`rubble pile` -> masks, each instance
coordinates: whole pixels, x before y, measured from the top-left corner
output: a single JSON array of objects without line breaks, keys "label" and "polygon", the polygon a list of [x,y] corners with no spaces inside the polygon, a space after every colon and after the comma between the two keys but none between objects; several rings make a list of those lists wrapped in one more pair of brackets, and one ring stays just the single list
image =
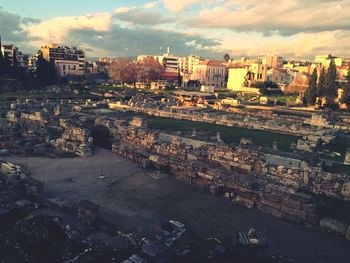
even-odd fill
[{"label": "rubble pile", "polygon": [[[84,200],[80,201],[77,209],[73,206],[66,206],[62,203],[46,198],[43,194],[43,184],[29,176],[29,172],[25,171],[22,166],[7,162],[0,162],[0,220],[2,227],[0,245],[6,244],[6,248],[22,257],[21,262],[121,262],[135,250],[133,243],[138,243],[138,241],[131,242],[124,234],[112,233],[107,226],[102,223],[94,224],[98,219],[98,206],[91,202]],[[7,258],[6,254],[1,254],[0,258],[6,262],[12,257]],[[101,228],[107,230],[107,232],[102,232]]]},{"label": "rubble pile", "polygon": [[63,118],[59,118],[59,125],[63,130],[63,131],[60,137],[50,141],[50,145],[61,151],[74,154],[80,157],[87,157],[92,156],[93,141],[90,139],[91,129],[93,122],[93,118],[77,115],[79,116],[72,116]]},{"label": "rubble pile", "polygon": [[87,129],[78,127],[67,127],[63,133],[62,136],[63,139],[72,141],[85,142],[87,141],[89,136],[89,132]]},{"label": "rubble pile", "polygon": [[[60,137],[64,129],[59,126],[58,117],[54,114],[58,106],[54,103],[18,103],[16,104],[11,104],[11,110],[6,112],[6,116],[7,124],[2,125],[3,133],[1,140],[4,142],[3,147],[8,149],[11,152],[17,154],[43,154],[47,145],[49,144],[49,141]],[[69,110],[62,106],[62,114]]]}]

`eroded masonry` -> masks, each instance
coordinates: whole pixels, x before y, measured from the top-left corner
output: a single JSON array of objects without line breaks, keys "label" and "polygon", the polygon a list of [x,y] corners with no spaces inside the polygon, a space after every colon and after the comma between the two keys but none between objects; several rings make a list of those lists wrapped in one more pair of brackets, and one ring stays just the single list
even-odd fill
[{"label": "eroded masonry", "polygon": [[[309,119],[294,117],[299,121],[286,119],[279,127],[279,117],[267,116],[268,113],[253,116],[249,114],[244,117],[248,120],[254,120],[256,124],[269,117],[271,121],[263,122],[274,130],[282,127],[286,133],[293,133],[301,136],[294,148],[294,152],[279,152],[277,143],[270,149],[255,145],[253,141],[242,134],[241,142],[228,144],[223,141],[219,132],[214,136],[196,136],[200,131],[194,129],[190,136],[177,132],[170,133],[166,130],[149,128],[147,124],[154,117],[141,114],[139,108],[132,110],[119,109],[115,110],[99,109],[96,105],[56,104],[23,104],[11,105],[6,112],[6,119],[2,120],[3,124],[1,147],[15,153],[45,153],[50,146],[58,151],[85,157],[92,156],[94,146],[110,147],[113,152],[141,164],[145,169],[152,168],[166,171],[184,181],[207,188],[212,194],[223,195],[244,206],[258,209],[279,218],[316,227],[324,228],[350,239],[350,221],[346,209],[350,200],[350,179],[346,173],[326,171],[316,150],[320,145],[326,146],[347,131],[347,126],[336,126],[329,123],[326,116],[314,115]],[[243,112],[226,119],[230,126],[234,126],[235,118],[241,119]],[[327,208],[327,203],[335,203],[337,208],[332,210]],[[346,151],[344,163],[346,164],[350,154]],[[216,116],[207,114],[204,118],[214,118]],[[223,124],[223,117],[219,117],[218,123]],[[286,123],[293,123],[292,127],[282,125]],[[343,170],[350,169],[345,164]],[[168,114],[176,114],[170,110]],[[189,119],[183,115],[181,119]],[[242,125],[246,122],[242,119]]]}]

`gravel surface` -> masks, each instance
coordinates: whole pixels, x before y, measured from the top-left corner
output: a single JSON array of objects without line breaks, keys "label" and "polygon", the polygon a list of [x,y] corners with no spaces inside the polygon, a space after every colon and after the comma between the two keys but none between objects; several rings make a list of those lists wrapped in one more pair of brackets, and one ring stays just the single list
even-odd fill
[{"label": "gravel surface", "polygon": [[[103,149],[98,149],[93,157],[85,159],[73,158],[56,159],[36,157],[22,157],[10,156],[2,159],[17,163],[27,164],[34,178],[45,181],[44,194],[48,197],[76,203],[83,198],[100,204],[102,217],[125,231],[130,231],[147,234],[151,233],[159,219],[174,219],[185,223],[189,232],[201,238],[216,237],[222,239],[231,237],[236,231],[246,231],[251,227],[262,233],[268,241],[271,248],[281,254],[295,259],[295,262],[334,262],[341,263],[350,262],[350,242],[338,236],[322,232],[280,220],[254,209],[247,209],[234,204],[227,199],[210,195],[207,191],[180,181],[171,176],[160,179],[155,179],[147,172],[134,163]],[[98,178],[102,173],[105,179]]]}]

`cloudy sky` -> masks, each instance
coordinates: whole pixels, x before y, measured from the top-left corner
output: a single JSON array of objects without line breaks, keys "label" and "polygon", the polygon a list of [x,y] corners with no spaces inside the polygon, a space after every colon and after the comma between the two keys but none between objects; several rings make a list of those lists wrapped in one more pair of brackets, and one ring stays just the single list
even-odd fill
[{"label": "cloudy sky", "polygon": [[311,58],[318,54],[331,54],[350,57],[350,0],[154,0],[62,0],[58,1],[40,0],[0,0],[0,32],[4,43],[14,43],[26,52],[33,52],[45,43],[58,43],[74,45],[84,48],[89,56],[136,56],[140,54],[159,54],[161,46],[170,46],[172,53],[179,55],[188,55],[192,53],[211,58],[221,58],[226,52],[236,57],[248,55],[278,54],[288,58]]}]

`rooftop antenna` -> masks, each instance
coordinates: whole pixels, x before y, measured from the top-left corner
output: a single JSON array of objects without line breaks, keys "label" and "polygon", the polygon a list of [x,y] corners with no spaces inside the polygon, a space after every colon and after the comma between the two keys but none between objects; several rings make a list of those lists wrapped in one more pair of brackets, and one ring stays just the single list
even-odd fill
[{"label": "rooftop antenna", "polygon": [[52,45],[54,41],[53,42],[54,36],[49,28],[49,38]]},{"label": "rooftop antenna", "polygon": [[163,55],[163,47],[161,45],[160,50],[160,55]]},{"label": "rooftop antenna", "polygon": [[170,47],[168,45],[167,49],[167,53],[169,56],[170,52]]}]

